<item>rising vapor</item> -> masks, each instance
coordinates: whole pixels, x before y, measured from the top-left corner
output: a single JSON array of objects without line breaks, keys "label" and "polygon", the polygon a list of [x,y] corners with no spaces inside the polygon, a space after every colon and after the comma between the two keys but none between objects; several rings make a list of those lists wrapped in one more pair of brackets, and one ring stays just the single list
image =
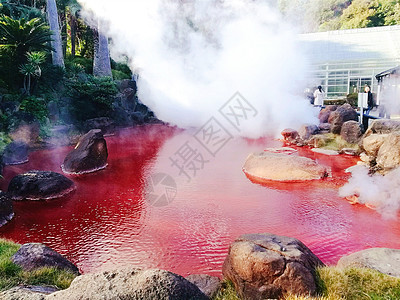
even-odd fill
[{"label": "rising vapor", "polygon": [[302,96],[306,65],[305,60],[296,44],[296,35],[290,26],[284,23],[280,14],[264,1],[235,0],[231,1],[209,0],[166,1],[156,0],[149,1],[135,0],[79,0],[83,7],[83,17],[90,23],[100,19],[105,32],[112,40],[111,55],[115,58],[121,55],[128,56],[131,69],[139,75],[138,88],[138,97],[153,110],[160,119],[184,128],[201,126],[211,117],[217,114],[218,110],[237,90],[260,112],[252,122],[242,129],[242,134],[252,137],[257,137],[269,133],[276,133],[286,127],[298,127],[303,123],[311,123],[316,122],[315,112]]}]

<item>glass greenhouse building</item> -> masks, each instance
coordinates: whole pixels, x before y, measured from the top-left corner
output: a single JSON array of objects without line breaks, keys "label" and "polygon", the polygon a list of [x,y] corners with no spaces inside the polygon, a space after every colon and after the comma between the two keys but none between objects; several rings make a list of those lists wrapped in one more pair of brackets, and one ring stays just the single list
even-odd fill
[{"label": "glass greenhouse building", "polygon": [[310,86],[314,87],[320,85],[325,89],[327,98],[338,98],[345,97],[347,94],[356,92],[363,91],[365,83],[370,85],[373,93],[376,93],[378,89],[378,83],[375,77],[377,74],[394,67],[400,64],[400,25],[395,26],[391,26],[357,29],[300,34],[300,42],[311,62],[311,69],[308,75]]}]

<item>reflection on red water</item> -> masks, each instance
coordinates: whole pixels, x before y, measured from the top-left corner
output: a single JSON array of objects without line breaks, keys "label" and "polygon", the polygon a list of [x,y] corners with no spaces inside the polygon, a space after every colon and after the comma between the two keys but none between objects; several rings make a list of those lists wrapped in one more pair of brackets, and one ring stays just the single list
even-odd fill
[{"label": "reflection on red water", "polygon": [[[357,159],[346,156],[333,157],[314,153],[305,148],[297,148],[299,155],[310,157],[331,168],[332,178],[304,183],[270,183],[266,185],[255,184],[246,178],[241,169],[248,153],[270,147],[281,147],[283,143],[270,139],[251,140],[239,139],[231,141],[214,157],[204,155],[208,161],[189,182],[169,160],[186,141],[203,151],[189,133],[162,126],[151,126],[121,131],[118,135],[107,138],[109,153],[108,168],[96,173],[79,176],[69,176],[76,184],[78,190],[66,198],[45,202],[15,202],[16,217],[11,223],[0,229],[0,236],[22,243],[31,242],[42,242],[65,255],[84,272],[89,272],[129,265],[167,269],[183,275],[191,273],[204,273],[220,275],[222,263],[230,243],[239,235],[245,233],[268,232],[296,237],[310,247],[325,263],[332,264],[342,255],[369,247],[385,247],[400,248],[400,221],[384,220],[376,212],[364,207],[351,205],[337,196],[337,190],[347,179],[344,169],[356,163]],[[2,190],[6,189],[9,181],[16,174],[33,169],[50,170],[60,172],[60,166],[70,147],[32,152],[29,164],[6,167],[3,178],[0,183]],[[156,207],[149,205],[144,192],[148,175],[159,172],[167,173],[176,180],[178,192],[173,202],[166,206]]]}]

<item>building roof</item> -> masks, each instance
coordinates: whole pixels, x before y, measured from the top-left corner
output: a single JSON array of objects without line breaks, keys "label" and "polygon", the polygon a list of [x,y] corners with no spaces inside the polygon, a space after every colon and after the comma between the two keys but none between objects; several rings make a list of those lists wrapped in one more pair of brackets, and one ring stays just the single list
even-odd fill
[{"label": "building roof", "polygon": [[340,61],[344,62],[347,61],[372,60],[387,59],[400,59],[400,25],[394,26],[387,26],[368,28],[344,30],[301,34],[299,36],[299,41],[306,55],[316,64],[329,62]]},{"label": "building roof", "polygon": [[381,78],[391,74],[395,74],[400,73],[400,66],[396,66],[396,67],[389,69],[380,73],[375,76],[378,80]]}]

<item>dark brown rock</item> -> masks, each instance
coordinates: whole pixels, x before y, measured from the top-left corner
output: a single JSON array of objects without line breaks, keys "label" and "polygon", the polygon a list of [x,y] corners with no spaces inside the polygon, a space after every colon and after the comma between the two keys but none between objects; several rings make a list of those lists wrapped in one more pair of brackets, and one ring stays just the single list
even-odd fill
[{"label": "dark brown rock", "polygon": [[8,193],[13,200],[45,200],[59,198],[71,192],[76,188],[72,181],[63,175],[55,172],[33,170],[22,174],[20,174],[14,177],[10,182],[8,188]]},{"label": "dark brown rock", "polygon": [[344,122],[341,128],[340,134],[343,139],[347,142],[353,144],[355,144],[359,142],[362,135],[361,127],[359,123],[356,121],[347,121],[345,122]]},{"label": "dark brown rock", "polygon": [[303,124],[300,128],[298,132],[300,136],[301,139],[305,140],[305,141],[310,139],[312,136],[313,135],[317,134],[319,130],[318,126],[311,124]]},{"label": "dark brown rock", "polygon": [[78,174],[87,173],[93,172],[98,170],[103,169],[107,166],[107,160],[108,154],[106,142],[100,129],[92,129],[88,133],[81,137],[78,143],[74,149],[67,155],[62,166],[62,170],[66,173]]},{"label": "dark brown rock", "polygon": [[336,134],[340,134],[341,128],[344,122],[354,120],[352,121],[356,121],[358,120],[358,116],[356,112],[351,106],[350,104],[344,104],[331,113],[329,117],[328,121],[331,125],[331,132]]},{"label": "dark brown rock", "polygon": [[50,248],[42,244],[38,243],[29,243],[21,246],[21,248],[13,255],[12,260],[15,264],[19,265],[23,270],[30,271],[40,268],[45,267],[53,267],[69,271],[75,274],[79,275],[79,271],[78,268],[63,256],[57,252]]},{"label": "dark brown rock", "polygon": [[318,118],[319,118],[321,124],[323,123],[327,123],[330,115],[333,110],[334,112],[337,108],[337,105],[327,105],[326,107],[320,110]]},{"label": "dark brown rock", "polygon": [[228,255],[223,265],[223,275],[234,283],[236,290],[243,299],[256,299],[279,298],[288,293],[300,295],[314,295],[317,290],[316,277],[315,269],[323,264],[302,242],[294,238],[276,235],[268,233],[262,234],[248,234],[240,236],[230,247]]},{"label": "dark brown rock", "polygon": [[115,122],[111,119],[107,117],[101,117],[97,118],[91,119],[85,121],[84,123],[84,127],[86,131],[89,131],[93,129],[101,129],[103,135],[107,135],[114,134],[116,129]]},{"label": "dark brown rock", "polygon": [[52,300],[75,300],[86,299],[90,300],[117,299],[129,299],[133,300],[150,299],[167,299],[174,300],[189,299],[204,300],[209,299],[199,289],[198,287],[184,278],[174,273],[162,270],[143,270],[132,268],[124,269],[91,274],[86,274],[76,278],[68,289],[51,294],[45,299]]},{"label": "dark brown rock", "polygon": [[4,193],[0,191],[0,227],[8,223],[14,216],[13,204],[11,199],[8,194]]},{"label": "dark brown rock", "polygon": [[211,299],[213,299],[216,295],[221,287],[221,281],[218,277],[212,276],[205,274],[193,274],[186,277],[186,279],[190,282],[194,284],[207,296]]},{"label": "dark brown rock", "polygon": [[3,161],[4,165],[14,165],[21,164],[25,163],[29,161],[28,156],[29,151],[29,147],[24,141],[20,140],[18,141],[14,141],[7,145],[4,150],[3,155]]},{"label": "dark brown rock", "polygon": [[296,144],[299,140],[300,142],[300,137],[298,131],[295,130],[290,128],[285,128],[281,133],[281,134],[283,137],[284,141],[291,144]]}]

